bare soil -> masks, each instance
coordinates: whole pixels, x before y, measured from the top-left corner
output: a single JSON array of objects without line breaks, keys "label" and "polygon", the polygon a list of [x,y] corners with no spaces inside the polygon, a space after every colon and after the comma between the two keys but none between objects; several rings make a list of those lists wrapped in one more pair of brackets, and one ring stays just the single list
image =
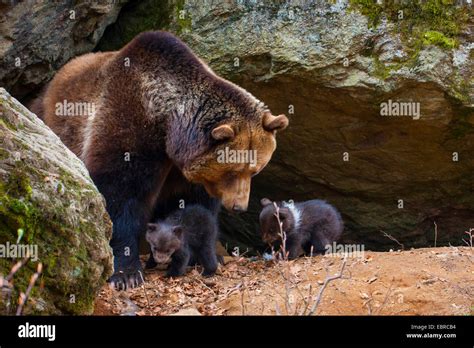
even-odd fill
[{"label": "bare soil", "polygon": [[[240,257],[225,257],[225,266],[221,264],[217,275],[206,279],[201,276],[199,267],[191,268],[187,275],[173,279],[164,277],[164,271],[154,269],[146,272],[145,286],[123,292],[117,292],[106,286],[102,289],[96,301],[95,315],[276,315],[395,315],[474,315],[474,249],[467,247],[441,247],[389,252],[376,252],[366,251],[362,257],[347,258],[341,277],[330,281],[324,286],[325,281],[328,277],[340,275],[344,257],[333,255],[306,257],[291,261],[269,261]],[[320,302],[315,305],[319,296]]]}]

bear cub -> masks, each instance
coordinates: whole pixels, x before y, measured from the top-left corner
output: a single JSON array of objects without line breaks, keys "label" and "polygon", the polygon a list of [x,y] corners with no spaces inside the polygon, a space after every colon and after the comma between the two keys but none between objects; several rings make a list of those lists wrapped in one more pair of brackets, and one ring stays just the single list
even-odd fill
[{"label": "bear cub", "polygon": [[167,270],[167,276],[172,277],[180,276],[184,274],[191,259],[195,260],[204,267],[203,276],[210,276],[214,275],[217,269],[218,265],[216,253],[216,242],[218,234],[218,228],[217,219],[215,215],[207,209],[199,205],[190,205],[183,209],[179,209],[170,214],[167,218],[147,225],[146,238],[151,248],[150,256],[146,264],[146,268],[152,268],[159,264],[163,264],[170,263]]},{"label": "bear cub", "polygon": [[[286,235],[286,249],[289,259],[293,259],[303,254],[324,254],[326,251],[326,246],[331,244],[339,239],[343,231],[343,221],[338,211],[331,205],[321,200],[310,200],[304,202],[294,203],[290,203],[283,201],[275,203],[279,209],[279,216],[283,231]],[[274,202],[266,198],[262,198],[261,203],[263,208],[259,217],[262,236],[262,240],[267,243],[272,244],[281,240],[277,217]]]}]

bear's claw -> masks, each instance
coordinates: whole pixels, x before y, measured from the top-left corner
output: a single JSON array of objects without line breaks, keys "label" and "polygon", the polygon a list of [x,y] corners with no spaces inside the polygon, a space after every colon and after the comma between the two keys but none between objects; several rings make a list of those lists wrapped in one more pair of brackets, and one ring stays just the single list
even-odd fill
[{"label": "bear's claw", "polygon": [[127,272],[120,271],[112,275],[108,280],[111,286],[116,290],[120,291],[138,287],[143,283],[143,273],[139,270]]}]

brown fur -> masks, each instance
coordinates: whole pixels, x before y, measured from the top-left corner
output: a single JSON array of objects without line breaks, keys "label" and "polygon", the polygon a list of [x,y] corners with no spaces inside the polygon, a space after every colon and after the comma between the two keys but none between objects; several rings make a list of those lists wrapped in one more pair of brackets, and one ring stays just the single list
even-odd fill
[{"label": "brown fur", "polygon": [[[122,159],[112,154],[122,156],[132,148],[137,152],[153,150],[153,145],[160,136],[152,131],[153,126],[142,103],[140,92],[143,77],[147,68],[152,69],[149,51],[139,46],[136,39],[118,52],[96,53],[87,54],[73,60],[60,70],[48,88],[43,100],[44,120],[60,137],[67,146],[83,160],[91,173],[107,171],[109,163]],[[176,147],[181,153],[179,158],[175,158],[175,163],[189,181],[203,184],[211,195],[221,198],[224,206],[230,209],[237,203],[241,206],[242,210],[246,210],[250,189],[250,177],[256,174],[268,163],[276,146],[273,130],[269,131],[264,128],[269,125],[277,129],[284,129],[289,121],[282,115],[276,118],[269,113],[260,113],[260,124],[244,119],[234,119],[232,126],[240,131],[233,141],[233,148],[242,149],[257,150],[258,164],[255,168],[249,169],[244,165],[240,165],[236,168],[235,164],[224,165],[215,161],[215,153],[200,154],[198,160],[191,166],[186,165],[201,148],[183,149],[180,138],[171,134],[166,137],[170,148]],[[221,103],[229,103],[228,109],[238,114],[238,110],[231,110],[233,104],[244,109],[248,109],[249,115],[255,114],[255,104],[249,101],[245,91],[235,94],[239,87],[217,76],[202,63],[196,68],[196,64],[179,73],[197,80],[195,85],[200,93],[207,90],[220,90]],[[59,117],[55,115],[55,104],[63,100],[74,102],[88,101],[96,104],[101,117],[97,117],[92,121],[88,132],[87,117]],[[229,180],[227,173],[239,171],[238,180]],[[123,62],[126,57],[130,59],[131,67],[125,67]],[[131,90],[122,88],[127,85],[137,86]],[[149,128],[150,132],[142,133],[145,127]],[[155,147],[163,147],[164,143],[157,143]],[[115,106],[113,116],[111,104]]]},{"label": "brown fur", "polygon": [[[284,115],[274,117],[263,104],[243,89],[217,76],[185,45],[171,34],[163,32],[142,33],[118,52],[88,54],[73,60],[61,69],[46,90],[42,101],[43,119],[72,151],[83,160],[96,184],[107,200],[107,207],[114,223],[113,245],[123,245],[128,236],[137,234],[150,219],[155,206],[161,209],[172,197],[185,192],[196,195],[190,184],[202,185],[211,196],[218,198],[227,209],[239,211],[247,210],[251,177],[263,169],[270,159],[276,147],[275,132],[287,127],[288,121]],[[217,151],[227,148],[238,150],[257,150],[257,164],[253,167],[246,163],[217,163]],[[96,105],[94,117],[56,115],[56,104],[66,100],[73,103],[88,102]],[[210,207],[200,193],[199,204]],[[130,162],[123,161],[126,153],[130,154]],[[134,247],[135,240],[126,242]],[[139,258],[134,258],[134,270]],[[131,66],[123,64],[128,59]]]}]

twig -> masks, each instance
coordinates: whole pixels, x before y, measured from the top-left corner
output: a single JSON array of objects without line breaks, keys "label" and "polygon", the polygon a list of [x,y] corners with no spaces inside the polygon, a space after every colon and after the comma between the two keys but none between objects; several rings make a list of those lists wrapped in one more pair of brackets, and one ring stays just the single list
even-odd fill
[{"label": "twig", "polygon": [[241,292],[241,306],[242,316],[245,316],[246,315],[245,310],[244,293],[245,295],[245,285],[243,284]]},{"label": "twig", "polygon": [[6,281],[9,282],[13,279],[13,277],[19,269],[20,269],[29,261],[30,257],[28,256],[26,256],[26,257],[16,263],[12,268],[10,272],[5,278]]},{"label": "twig", "polygon": [[367,301],[364,302],[364,306],[367,306],[368,310],[368,315],[372,315],[371,305],[370,305],[373,299],[371,296]]},{"label": "twig", "polygon": [[40,262],[37,267],[37,271],[31,276],[29,284],[25,293],[20,293],[19,304],[16,313],[17,316],[20,316],[23,310],[24,305],[25,305],[34,286],[42,271],[42,263]]},{"label": "twig", "polygon": [[387,301],[392,289],[394,281],[394,279],[393,277],[389,288],[387,292],[383,302],[379,309],[377,314],[380,315],[381,312],[383,308],[387,302]]},{"label": "twig", "polygon": [[223,299],[228,298],[230,294],[238,290],[242,287],[243,283],[240,283],[235,286],[227,290],[225,294],[221,295],[222,300]]},{"label": "twig", "polygon": [[[306,300],[303,296],[303,300],[305,304],[305,306],[300,314],[301,316],[306,315],[306,313],[308,309],[310,304],[308,300]],[[310,283],[309,287],[308,294],[307,298],[310,299],[312,295],[312,286]],[[301,290],[300,292],[298,288],[297,288],[300,293],[301,295]]]},{"label": "twig", "polygon": [[145,295],[145,297],[147,301],[147,307],[150,308],[151,308],[149,300],[145,286],[145,282],[142,272],[139,270],[138,272],[140,275],[142,282],[142,288]]},{"label": "twig", "polygon": [[[278,271],[285,281],[285,295],[284,300],[286,315],[289,315],[291,311],[290,297],[291,293],[290,280],[290,267],[288,257],[288,253],[286,247],[287,238],[286,234],[283,230],[283,225],[280,219],[279,214],[279,209],[278,205],[274,201],[275,212],[274,216],[276,217],[279,228],[279,235],[281,239],[281,244],[280,251],[275,255],[272,256],[275,261],[275,265]],[[277,257],[281,261],[285,262],[285,266],[286,276],[280,271],[279,266],[280,266],[277,262]],[[273,248],[272,249],[272,253],[274,253]]]},{"label": "twig", "polygon": [[308,315],[312,315],[316,310],[320,302],[323,293],[328,284],[332,281],[338,279],[342,277],[343,272],[346,265],[347,258],[345,257],[341,266],[341,268],[338,274],[334,276],[328,277],[327,276],[323,284],[311,309]]},{"label": "twig", "polygon": [[276,211],[274,215],[276,217],[279,228],[279,233],[278,233],[282,241],[281,248],[280,247],[281,257],[282,259],[287,261],[288,259],[288,254],[286,250],[286,244],[287,238],[286,234],[283,230],[282,225],[283,225],[280,219],[279,214],[279,208],[276,203],[275,201],[273,204],[275,208]]},{"label": "twig", "polygon": [[383,231],[381,231],[382,234],[391,240],[395,242],[400,246],[401,246],[402,250],[404,250],[404,244],[401,243],[396,239],[392,236]]},{"label": "twig", "polygon": [[464,238],[462,239],[466,245],[472,248],[473,246],[474,229],[474,228],[470,228],[469,231],[465,231],[465,234],[467,234],[469,238],[469,239],[467,242]]},{"label": "twig", "polygon": [[437,226],[436,222],[434,220],[435,234],[434,247],[438,246],[437,245],[437,237],[438,233]]}]

